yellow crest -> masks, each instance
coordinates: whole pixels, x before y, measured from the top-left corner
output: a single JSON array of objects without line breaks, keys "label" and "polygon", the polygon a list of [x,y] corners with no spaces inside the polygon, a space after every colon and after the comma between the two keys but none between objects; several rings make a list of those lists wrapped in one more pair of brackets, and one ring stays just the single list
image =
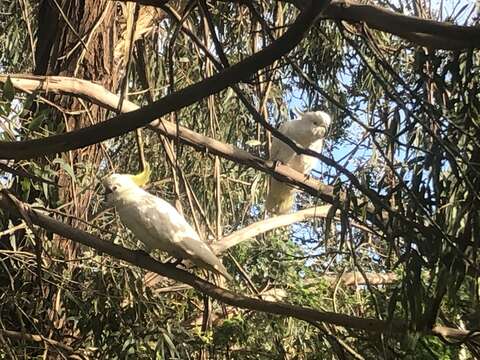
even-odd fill
[{"label": "yellow crest", "polygon": [[145,163],[145,167],[143,171],[142,172],[135,175],[130,175],[135,184],[141,187],[147,184],[150,178],[151,172],[150,166],[146,161]]}]

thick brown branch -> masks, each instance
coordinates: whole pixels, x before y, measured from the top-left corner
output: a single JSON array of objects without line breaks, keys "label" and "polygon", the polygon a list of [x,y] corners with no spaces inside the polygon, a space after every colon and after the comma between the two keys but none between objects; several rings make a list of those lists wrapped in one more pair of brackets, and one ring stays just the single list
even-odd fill
[{"label": "thick brown branch", "polygon": [[[353,23],[359,23],[363,22],[372,28],[388,33],[396,35],[419,45],[437,49],[458,50],[480,47],[480,27],[454,25],[447,22],[443,22],[400,14],[382,7],[370,4],[364,4],[351,0],[333,0],[324,12],[323,16],[328,19]],[[290,3],[300,9],[304,8],[310,4],[311,0],[279,0]],[[223,0],[231,2],[241,3],[241,0]]]},{"label": "thick brown branch", "polygon": [[467,49],[472,47],[476,48],[480,46],[479,44],[472,45],[471,41],[454,40],[449,38],[446,38],[423,33],[406,32],[402,34],[397,35],[407,40],[411,41],[413,43],[433,49],[458,50]]},{"label": "thick brown branch", "polygon": [[389,33],[394,34],[420,44],[436,48],[451,49],[458,49],[471,47],[476,48],[480,47],[480,28],[463,26],[405,15],[394,12],[378,6],[368,4],[362,4],[349,0],[332,1],[324,12],[326,18],[337,20],[343,20],[349,22],[364,22],[373,28]]},{"label": "thick brown branch", "polygon": [[313,1],[311,6],[300,14],[294,23],[287,32],[273,43],[257,53],[209,78],[166,96],[152,104],[130,113],[123,114],[98,124],[75,131],[40,139],[15,142],[0,142],[0,158],[11,159],[29,159],[44,155],[72,150],[94,144],[126,133],[143,126],[164,115],[192,104],[229,86],[246,79],[259,70],[271,64],[277,59],[289,52],[301,41],[307,31],[328,4],[329,0]]},{"label": "thick brown branch", "polygon": [[[22,204],[25,212],[27,212],[33,223],[47,230],[116,258],[145,269],[189,285],[195,289],[223,303],[242,308],[279,315],[292,317],[309,322],[324,322],[334,325],[371,332],[390,332],[402,334],[407,332],[408,325],[405,321],[399,320],[386,321],[375,319],[368,319],[329,312],[322,312],[309,308],[276,302],[266,301],[245,296],[216,286],[185,271],[178,269],[171,265],[159,263],[145,253],[130,250],[120,246],[100,239],[86,232],[72,227],[32,209],[26,204]],[[424,333],[427,335],[448,336],[452,339],[461,341],[468,337],[473,340],[477,339],[479,335],[471,335],[469,331],[440,326],[436,326]],[[16,207],[4,189],[0,193],[0,208],[15,217],[19,217]]]}]

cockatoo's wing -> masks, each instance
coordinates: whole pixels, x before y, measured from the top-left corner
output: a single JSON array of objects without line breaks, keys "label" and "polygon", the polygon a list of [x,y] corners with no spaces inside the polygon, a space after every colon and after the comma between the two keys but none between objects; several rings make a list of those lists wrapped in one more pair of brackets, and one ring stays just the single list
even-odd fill
[{"label": "cockatoo's wing", "polygon": [[[271,177],[269,190],[265,204],[266,210],[270,213],[283,214],[288,212],[292,205],[293,201],[293,189],[288,184],[278,181]],[[276,137],[273,137],[270,155],[270,159],[274,161],[279,161],[289,166],[296,154],[292,148]],[[292,131],[289,122],[285,122],[279,127],[279,131],[284,135],[288,137]]]},{"label": "cockatoo's wing", "polygon": [[[285,164],[287,164],[295,154],[292,148],[286,144],[281,140],[274,136],[273,136],[271,149],[270,154],[270,160],[280,161]],[[279,132],[288,137],[291,132],[290,125],[289,123],[284,123],[278,128]]]},{"label": "cockatoo's wing", "polygon": [[164,231],[162,234],[158,234],[155,229],[155,223],[165,223],[165,217],[154,205],[149,196],[151,194],[143,193],[133,198],[126,196],[116,203],[116,208],[118,213],[123,224],[132,231],[136,238],[137,238],[144,243],[148,251],[155,249],[161,249],[165,251],[169,245],[168,237],[168,232]]},{"label": "cockatoo's wing", "polygon": [[173,206],[164,200],[144,191],[141,197],[136,196],[135,201],[127,202],[127,205],[118,210],[122,221],[135,235],[140,240],[145,243],[147,249],[159,249],[165,251],[170,255],[179,259],[187,259],[199,266],[216,272],[231,280],[232,278],[227,271],[221,262],[206,243],[202,241],[195,231]]}]

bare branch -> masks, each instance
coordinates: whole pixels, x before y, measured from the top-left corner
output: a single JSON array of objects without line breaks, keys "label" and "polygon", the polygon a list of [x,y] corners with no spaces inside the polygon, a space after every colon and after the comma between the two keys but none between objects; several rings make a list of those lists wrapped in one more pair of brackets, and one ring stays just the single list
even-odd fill
[{"label": "bare branch", "polygon": [[277,228],[286,226],[296,222],[303,221],[311,218],[320,217],[326,217],[331,207],[330,205],[324,205],[303,210],[290,214],[273,217],[262,221],[256,222],[229,235],[222,238],[211,245],[213,251],[217,254],[223,253],[230,248],[237,245],[242,242],[252,238],[258,235]]},{"label": "bare branch", "polygon": [[[384,285],[393,284],[399,280],[398,274],[392,272],[384,273],[373,272],[363,273],[359,271],[355,271],[353,272],[347,272],[341,275],[340,280],[345,286],[362,285],[367,285],[367,281],[369,285]],[[321,278],[328,282],[334,282],[338,280],[338,275],[326,275]]]}]

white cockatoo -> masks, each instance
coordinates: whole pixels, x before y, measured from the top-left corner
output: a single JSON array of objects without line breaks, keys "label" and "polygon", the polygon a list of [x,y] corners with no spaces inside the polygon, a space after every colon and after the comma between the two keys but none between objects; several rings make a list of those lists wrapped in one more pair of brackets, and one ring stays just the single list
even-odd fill
[{"label": "white cockatoo", "polygon": [[132,231],[135,236],[145,244],[147,251],[159,249],[178,259],[188,259],[198,266],[220,274],[230,281],[232,278],[222,263],[213,252],[207,243],[202,240],[197,233],[177,211],[174,207],[164,200],[149,193],[141,188],[148,180],[150,171],[148,165],[144,172],[137,175],[121,174],[113,174],[104,179],[103,183],[106,189],[106,200],[109,205],[115,206],[122,222]]},{"label": "white cockatoo", "polygon": [[[302,113],[300,119],[285,122],[279,128],[280,132],[303,147],[313,150],[317,152],[321,152],[326,134],[332,118],[326,113],[322,111]],[[317,159],[310,156],[297,154],[291,147],[273,136],[270,159],[274,161],[280,161],[289,166],[297,171],[308,175]],[[265,207],[268,212],[274,214],[284,214],[289,212],[292,207],[294,197],[295,189],[286,183],[281,182],[271,178],[269,191],[266,200]]]}]

